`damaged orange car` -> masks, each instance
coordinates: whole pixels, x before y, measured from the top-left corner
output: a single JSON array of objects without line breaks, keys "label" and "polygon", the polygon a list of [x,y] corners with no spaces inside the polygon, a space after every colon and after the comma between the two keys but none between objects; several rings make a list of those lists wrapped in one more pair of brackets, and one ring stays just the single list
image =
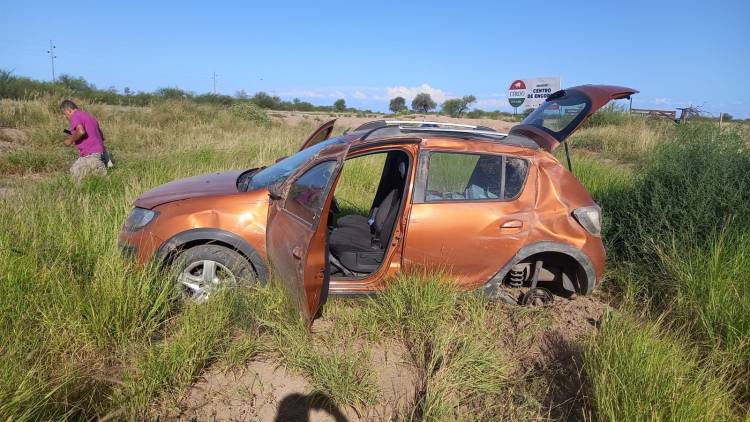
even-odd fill
[{"label": "damaged orange car", "polygon": [[[367,294],[387,289],[389,277],[400,271],[423,267],[439,268],[453,275],[465,290],[479,290],[494,297],[507,287],[529,288],[524,298],[549,296],[549,292],[589,294],[604,274],[605,252],[601,237],[601,211],[584,187],[550,152],[569,137],[592,113],[614,99],[627,98],[638,91],[629,88],[600,85],[585,85],[557,91],[506,135],[486,127],[417,121],[371,121],[344,135],[332,137],[333,121],[326,123],[309,137],[299,152],[264,168],[209,174],[176,181],[152,189],[138,198],[118,238],[123,251],[143,264],[151,261],[175,269],[178,283],[195,299],[206,298],[217,285],[267,281],[271,262],[308,323],[319,312],[329,294]],[[343,214],[335,198],[339,175],[349,159],[382,153],[383,166],[368,215]]]}]

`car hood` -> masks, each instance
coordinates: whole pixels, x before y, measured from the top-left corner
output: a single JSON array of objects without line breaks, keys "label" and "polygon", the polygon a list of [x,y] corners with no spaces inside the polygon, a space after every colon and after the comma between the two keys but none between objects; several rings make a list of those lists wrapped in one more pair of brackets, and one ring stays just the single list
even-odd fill
[{"label": "car hood", "polygon": [[222,195],[238,193],[237,184],[237,179],[244,172],[239,170],[206,174],[177,180],[161,185],[146,192],[136,199],[135,206],[150,209],[156,206],[166,203],[191,198]]}]

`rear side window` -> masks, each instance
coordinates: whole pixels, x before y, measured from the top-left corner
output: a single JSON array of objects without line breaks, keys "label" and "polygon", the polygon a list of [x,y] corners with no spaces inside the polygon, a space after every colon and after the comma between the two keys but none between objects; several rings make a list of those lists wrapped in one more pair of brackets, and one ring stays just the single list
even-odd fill
[{"label": "rear side window", "polygon": [[314,221],[321,213],[337,163],[336,161],[326,161],[315,166],[305,172],[305,173],[292,183],[285,204],[285,208],[291,213],[312,225]]},{"label": "rear side window", "polygon": [[427,184],[425,198],[426,202],[453,201],[510,200],[516,198],[520,193],[524,185],[528,171],[528,164],[526,160],[501,155],[434,152],[430,154]]}]

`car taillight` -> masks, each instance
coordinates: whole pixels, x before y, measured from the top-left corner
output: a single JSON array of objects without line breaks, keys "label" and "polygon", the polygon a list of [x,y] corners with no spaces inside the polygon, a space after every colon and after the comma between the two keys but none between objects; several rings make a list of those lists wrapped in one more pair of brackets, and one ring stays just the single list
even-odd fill
[{"label": "car taillight", "polygon": [[601,210],[599,206],[595,205],[591,206],[583,207],[574,210],[572,214],[578,223],[591,234],[598,236],[601,234]]}]

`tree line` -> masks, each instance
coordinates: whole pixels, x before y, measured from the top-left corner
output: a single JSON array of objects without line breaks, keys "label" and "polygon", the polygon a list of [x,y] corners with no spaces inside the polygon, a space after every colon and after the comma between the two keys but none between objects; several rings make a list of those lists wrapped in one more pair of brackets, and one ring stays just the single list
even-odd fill
[{"label": "tree line", "polygon": [[[261,91],[251,95],[242,89],[233,96],[215,93],[198,94],[175,87],[164,87],[151,92],[135,91],[127,86],[120,91],[114,87],[102,89],[80,77],[60,75],[55,82],[35,80],[27,77],[17,76],[8,71],[0,70],[0,98],[19,99],[29,99],[47,95],[62,98],[73,97],[97,103],[116,105],[144,106],[161,100],[188,100],[201,103],[229,106],[236,103],[251,102],[263,108],[272,110],[295,111],[352,112],[374,113],[370,110],[362,110],[347,106],[345,99],[338,99],[330,106],[315,104],[295,98],[290,101],[284,100],[277,96]],[[489,112],[477,109],[468,111],[472,104],[476,102],[476,97],[471,94],[462,97],[445,100],[440,107],[440,113],[454,117],[489,118],[509,117],[509,113],[497,111]],[[428,93],[418,93],[411,102],[411,112],[430,113],[435,111],[438,105]],[[389,109],[395,114],[410,112],[404,97],[398,96],[390,100]]]}]

